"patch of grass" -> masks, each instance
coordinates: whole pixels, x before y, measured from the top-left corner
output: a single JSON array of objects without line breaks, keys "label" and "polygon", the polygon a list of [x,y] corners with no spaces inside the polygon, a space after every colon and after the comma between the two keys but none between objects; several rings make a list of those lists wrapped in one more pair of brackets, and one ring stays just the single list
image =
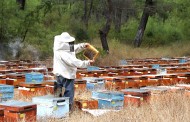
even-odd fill
[{"label": "patch of grass", "polygon": [[[96,61],[95,65],[101,66],[105,66],[118,65],[119,60],[126,59],[132,59],[136,58],[140,59],[147,58],[151,58],[174,57],[178,57],[189,56],[190,54],[190,43],[188,42],[184,43],[176,42],[170,45],[166,46],[150,47],[146,47],[134,48],[133,46],[122,43],[116,40],[109,40],[109,45],[110,51],[108,55],[100,55]],[[99,40],[95,40],[91,43],[94,45],[99,48],[101,48],[101,45],[96,43],[101,41]]]}]

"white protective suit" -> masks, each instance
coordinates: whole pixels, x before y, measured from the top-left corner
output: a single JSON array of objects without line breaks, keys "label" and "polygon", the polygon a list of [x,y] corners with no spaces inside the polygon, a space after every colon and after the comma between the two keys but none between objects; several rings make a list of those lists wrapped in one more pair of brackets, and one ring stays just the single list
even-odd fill
[{"label": "white protective suit", "polygon": [[74,45],[74,52],[70,52],[70,48],[68,43],[66,43],[62,40],[59,39],[59,36],[55,36],[54,39],[54,45],[53,49],[54,53],[53,66],[53,71],[54,75],[58,76],[60,75],[65,78],[70,79],[75,79],[76,77],[77,68],[85,68],[90,65],[90,61],[89,60],[85,60],[83,61],[76,58],[76,53],[78,53],[82,51],[85,47],[85,43],[82,43]]}]

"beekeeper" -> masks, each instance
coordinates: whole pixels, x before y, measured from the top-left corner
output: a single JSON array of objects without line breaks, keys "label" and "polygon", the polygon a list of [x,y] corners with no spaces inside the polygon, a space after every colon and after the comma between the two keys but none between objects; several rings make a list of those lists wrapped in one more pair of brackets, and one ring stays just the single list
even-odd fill
[{"label": "beekeeper", "polygon": [[53,64],[53,72],[56,77],[55,90],[55,95],[59,97],[63,97],[62,96],[66,97],[70,97],[69,101],[69,105],[70,109],[72,108],[74,95],[74,80],[76,77],[77,68],[86,68],[86,67],[91,65],[94,61],[92,60],[86,60],[82,61],[82,60],[76,58],[76,53],[78,53],[85,49],[89,44],[90,43],[86,43],[74,44],[75,38],[69,35],[69,33],[65,32],[64,32],[60,35],[58,35],[54,37],[54,45],[53,49],[54,53]]}]

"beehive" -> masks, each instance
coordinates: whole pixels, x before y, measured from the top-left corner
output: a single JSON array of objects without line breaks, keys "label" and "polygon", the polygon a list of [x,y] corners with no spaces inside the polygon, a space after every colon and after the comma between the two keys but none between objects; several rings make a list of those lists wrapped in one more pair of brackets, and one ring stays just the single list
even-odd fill
[{"label": "beehive", "polygon": [[18,122],[22,121],[29,122],[35,122],[36,120],[36,106],[37,108],[36,104],[31,103],[27,102],[15,101],[8,101],[10,102],[6,102],[0,103],[0,108],[4,108],[4,113],[5,121],[10,122]]}]

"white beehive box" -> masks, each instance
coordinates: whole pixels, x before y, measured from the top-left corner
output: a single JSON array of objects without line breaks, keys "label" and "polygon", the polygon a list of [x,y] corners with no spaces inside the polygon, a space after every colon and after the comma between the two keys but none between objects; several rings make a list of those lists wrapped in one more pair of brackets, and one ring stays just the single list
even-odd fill
[{"label": "white beehive box", "polygon": [[69,97],[59,97],[61,98],[56,97],[56,98],[52,95],[47,95],[45,96],[33,97],[32,100],[33,103],[37,104],[37,116],[40,117],[61,118],[68,116],[69,112]]}]

